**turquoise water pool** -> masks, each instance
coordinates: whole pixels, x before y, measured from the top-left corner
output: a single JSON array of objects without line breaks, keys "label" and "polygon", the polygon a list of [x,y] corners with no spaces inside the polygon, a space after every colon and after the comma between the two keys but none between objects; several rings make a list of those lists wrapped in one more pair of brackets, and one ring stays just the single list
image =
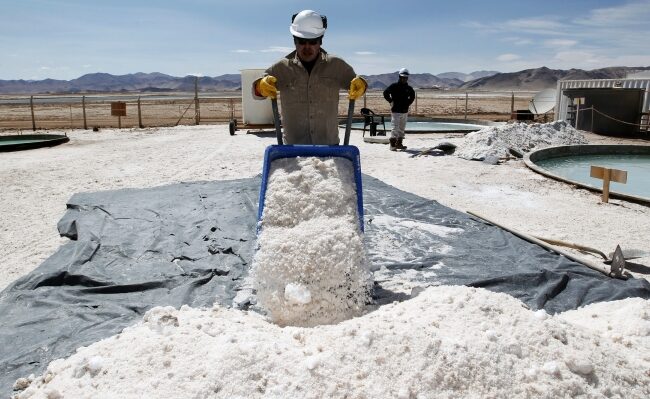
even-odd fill
[{"label": "turquoise water pool", "polygon": [[558,176],[597,188],[602,190],[602,180],[589,177],[591,165],[623,170],[627,171],[627,184],[610,182],[610,190],[624,194],[650,198],[650,155],[634,155],[616,154],[614,155],[574,155],[558,157],[535,161],[536,165]]},{"label": "turquoise water pool", "polygon": [[49,147],[64,143],[70,140],[66,135],[40,134],[28,134],[26,135],[0,135],[0,152],[6,152],[30,149],[49,146]]},{"label": "turquoise water pool", "polygon": [[[408,121],[406,127],[406,132],[468,132],[477,131],[488,126],[466,123],[443,122],[429,121]],[[356,122],[351,124],[352,129],[362,130],[364,126],[363,122]],[[386,118],[386,130],[390,131],[392,127],[390,122],[390,118]],[[376,128],[381,131],[383,127],[380,123]]]},{"label": "turquoise water pool", "polygon": [[0,145],[10,145],[19,144],[34,143],[44,141],[43,139],[37,138],[30,138],[25,139],[19,138],[20,139],[10,139],[0,140]]}]

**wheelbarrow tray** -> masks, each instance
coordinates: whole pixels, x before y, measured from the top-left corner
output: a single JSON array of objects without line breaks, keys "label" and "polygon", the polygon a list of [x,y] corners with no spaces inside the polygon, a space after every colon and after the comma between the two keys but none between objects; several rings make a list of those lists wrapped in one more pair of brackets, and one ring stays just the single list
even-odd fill
[{"label": "wheelbarrow tray", "polygon": [[364,232],[363,213],[362,180],[360,162],[360,154],[359,150],[356,146],[348,145],[271,145],[266,148],[265,152],[259,201],[258,214],[258,231],[263,214],[266,192],[271,164],[275,160],[284,158],[305,157],[341,157],[350,160],[354,169],[354,176],[356,185],[357,203],[360,227],[361,231]]}]

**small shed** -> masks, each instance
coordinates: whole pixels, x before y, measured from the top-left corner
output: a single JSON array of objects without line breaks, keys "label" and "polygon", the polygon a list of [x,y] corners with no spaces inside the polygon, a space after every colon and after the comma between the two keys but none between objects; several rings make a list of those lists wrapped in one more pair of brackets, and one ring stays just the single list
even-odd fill
[{"label": "small shed", "polygon": [[559,80],[557,86],[557,92],[555,120],[565,120],[578,129],[611,136],[631,136],[646,135],[650,138],[649,114],[650,110],[650,78],[627,78],[621,79]]}]

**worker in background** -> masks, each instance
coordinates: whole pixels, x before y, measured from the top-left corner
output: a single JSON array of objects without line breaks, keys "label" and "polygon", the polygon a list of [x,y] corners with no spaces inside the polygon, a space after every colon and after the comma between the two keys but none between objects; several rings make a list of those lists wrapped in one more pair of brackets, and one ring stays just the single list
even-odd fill
[{"label": "worker in background", "polygon": [[391,105],[391,112],[392,130],[390,140],[390,151],[405,150],[407,147],[403,143],[409,108],[415,99],[415,93],[412,87],[408,84],[409,72],[406,68],[399,69],[399,77],[397,82],[387,87],[383,93],[384,97]]},{"label": "worker in background", "polygon": [[293,15],[289,29],[294,41],[295,50],[267,69],[263,78],[256,80],[253,84],[254,98],[276,98],[279,90],[281,94],[281,110],[285,144],[303,144],[334,145],[339,144],[338,117],[339,89],[348,90],[349,98],[355,100],[364,95],[367,85],[366,81],[355,73],[352,67],[342,59],[331,54],[321,48],[323,36],[327,27],[327,18],[311,10],[305,10]]}]

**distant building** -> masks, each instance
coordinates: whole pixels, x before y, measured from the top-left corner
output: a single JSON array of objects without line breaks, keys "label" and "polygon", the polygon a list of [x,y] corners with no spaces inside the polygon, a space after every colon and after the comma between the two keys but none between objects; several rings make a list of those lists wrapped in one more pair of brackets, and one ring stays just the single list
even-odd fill
[{"label": "distant building", "polygon": [[557,84],[557,93],[555,120],[565,120],[578,129],[611,136],[643,136],[650,138],[649,114],[650,110],[650,77],[644,78],[572,80],[560,80]]}]

